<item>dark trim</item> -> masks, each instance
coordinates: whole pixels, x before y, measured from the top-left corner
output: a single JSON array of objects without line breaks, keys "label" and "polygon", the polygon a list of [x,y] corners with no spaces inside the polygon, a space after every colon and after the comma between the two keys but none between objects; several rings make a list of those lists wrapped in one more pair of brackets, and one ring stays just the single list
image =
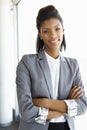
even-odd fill
[{"label": "dark trim", "polygon": [[16,117],[15,109],[13,109],[13,119],[15,122],[19,122],[20,120],[20,116],[18,114]]}]

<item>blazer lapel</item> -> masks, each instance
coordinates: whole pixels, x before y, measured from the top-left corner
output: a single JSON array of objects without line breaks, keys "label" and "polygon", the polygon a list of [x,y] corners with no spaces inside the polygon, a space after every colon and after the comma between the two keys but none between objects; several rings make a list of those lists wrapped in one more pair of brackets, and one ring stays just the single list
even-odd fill
[{"label": "blazer lapel", "polygon": [[65,61],[64,57],[60,56],[60,67],[59,78],[58,91],[58,99],[62,99],[63,97],[64,91],[64,87],[66,80],[65,82],[65,78],[66,74],[65,76],[66,64],[66,59]]},{"label": "blazer lapel", "polygon": [[48,90],[49,92],[50,98],[54,97],[53,96],[52,91],[53,93],[52,88],[52,84],[50,71],[47,61],[44,51],[41,51],[38,56],[39,56],[39,60],[40,64],[41,67],[46,81]]}]

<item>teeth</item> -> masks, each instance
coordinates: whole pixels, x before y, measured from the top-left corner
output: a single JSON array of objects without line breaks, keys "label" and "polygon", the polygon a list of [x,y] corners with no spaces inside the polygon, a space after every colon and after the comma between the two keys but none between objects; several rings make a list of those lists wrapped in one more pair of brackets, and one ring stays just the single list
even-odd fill
[{"label": "teeth", "polygon": [[53,43],[56,43],[58,41],[56,40],[53,40],[49,42]]}]

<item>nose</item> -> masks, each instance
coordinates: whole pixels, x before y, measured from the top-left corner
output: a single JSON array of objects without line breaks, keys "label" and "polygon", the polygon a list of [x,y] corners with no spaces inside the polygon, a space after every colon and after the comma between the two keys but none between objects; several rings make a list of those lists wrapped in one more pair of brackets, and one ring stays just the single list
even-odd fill
[{"label": "nose", "polygon": [[50,33],[50,38],[56,38],[57,36],[57,34],[53,29]]}]

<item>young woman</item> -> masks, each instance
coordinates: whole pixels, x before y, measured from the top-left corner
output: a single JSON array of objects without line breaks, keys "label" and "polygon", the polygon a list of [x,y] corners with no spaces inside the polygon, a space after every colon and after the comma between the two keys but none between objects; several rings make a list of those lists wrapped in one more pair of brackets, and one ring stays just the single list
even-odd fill
[{"label": "young woman", "polygon": [[66,48],[65,37],[64,32],[63,21],[58,11],[54,6],[50,5],[39,10],[38,15],[36,19],[36,23],[38,31],[37,42],[37,54],[31,54],[23,56],[23,57],[19,63],[17,69],[17,76],[16,80],[17,86],[17,91],[19,107],[20,115],[20,119],[19,130],[75,130],[74,125],[74,117],[82,114],[86,111],[87,107],[87,99],[85,96],[84,88],[81,77],[78,64],[76,59],[61,56],[60,52],[64,47],[64,51]]}]

